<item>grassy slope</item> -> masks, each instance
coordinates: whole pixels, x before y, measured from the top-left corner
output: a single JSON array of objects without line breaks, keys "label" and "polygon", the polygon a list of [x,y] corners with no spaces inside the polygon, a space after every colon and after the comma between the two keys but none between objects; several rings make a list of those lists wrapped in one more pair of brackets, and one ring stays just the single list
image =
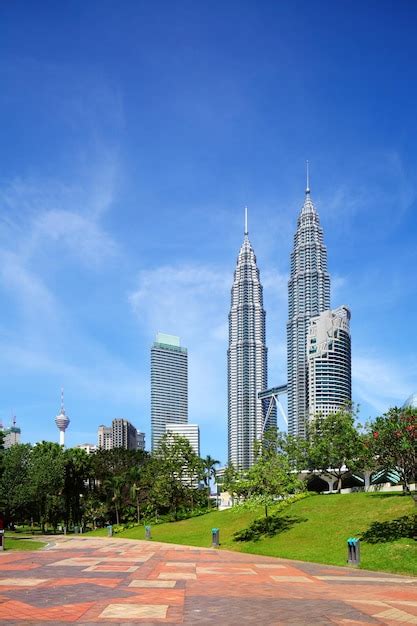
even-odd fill
[{"label": "grassy slope", "polygon": [[[360,494],[312,496],[291,505],[282,513],[295,520],[294,525],[288,530],[272,538],[265,538],[260,541],[243,543],[233,541],[232,536],[236,530],[246,527],[260,512],[236,510],[215,511],[206,515],[178,522],[152,526],[152,538],[158,541],[199,546],[209,546],[211,542],[211,528],[219,526],[222,548],[251,553],[339,565],[346,565],[346,538],[356,536],[369,527],[372,521],[384,521],[416,512],[416,508],[411,498],[392,494]],[[373,545],[361,542],[362,568],[370,569],[417,575],[417,542],[410,539],[390,543]],[[144,539],[144,531],[142,527],[136,527],[116,535],[122,538]]]},{"label": "grassy slope", "polygon": [[15,534],[7,533],[6,531],[5,544],[5,550],[18,550],[27,551],[40,549],[46,545],[45,542],[31,540],[29,537],[17,538]]}]

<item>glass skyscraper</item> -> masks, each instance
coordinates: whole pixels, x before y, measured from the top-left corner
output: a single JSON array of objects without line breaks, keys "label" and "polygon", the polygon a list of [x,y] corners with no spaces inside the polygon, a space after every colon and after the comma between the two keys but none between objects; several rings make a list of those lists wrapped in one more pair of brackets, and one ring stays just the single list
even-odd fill
[{"label": "glass skyscraper", "polygon": [[166,424],[186,424],[188,420],[188,358],[187,349],[180,346],[180,337],[159,333],[151,349],[151,410],[152,450],[157,448],[161,438],[166,434]]},{"label": "glass skyscraper", "polygon": [[[247,219],[245,215],[245,227],[244,240],[238,256],[231,293],[231,307],[229,317],[228,379],[228,458],[235,468],[245,469],[251,466],[254,460],[254,442],[262,437],[264,426],[262,403],[257,396],[258,392],[267,388],[267,349],[265,343],[265,312],[263,306],[263,291],[254,251],[248,238]],[[270,421],[276,420],[275,414]],[[274,424],[270,423],[266,428]]]},{"label": "glass skyscraper", "polygon": [[297,228],[294,238],[294,244],[291,256],[291,271],[288,285],[289,309],[287,328],[288,407],[288,432],[292,435],[305,436],[308,413],[308,378],[307,355],[307,338],[309,319],[317,316],[324,311],[330,309],[330,278],[327,266],[327,251],[323,241],[323,233],[318,216],[310,196],[309,184],[307,183],[305,201],[298,218]]}]

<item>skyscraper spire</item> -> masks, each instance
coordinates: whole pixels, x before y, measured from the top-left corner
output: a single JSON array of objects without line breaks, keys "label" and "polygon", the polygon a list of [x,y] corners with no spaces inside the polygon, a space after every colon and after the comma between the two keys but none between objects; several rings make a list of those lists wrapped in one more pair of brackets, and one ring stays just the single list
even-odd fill
[{"label": "skyscraper spire", "polygon": [[308,414],[307,350],[306,349],[308,326],[310,318],[318,316],[325,310],[330,310],[330,278],[327,268],[327,252],[323,239],[323,231],[320,225],[319,217],[310,198],[309,179],[309,171],[307,166],[307,181],[306,196],[298,220],[291,257],[291,273],[288,285],[289,305],[289,313],[287,327],[288,404],[288,432],[292,435],[305,436]]},{"label": "skyscraper spire", "polygon": [[307,159],[306,164],[306,194],[308,194],[310,193],[309,176],[309,162]]},{"label": "skyscraper spire", "polygon": [[61,414],[65,414],[64,403],[64,389],[65,388],[61,387]]},{"label": "skyscraper spire", "polygon": [[248,209],[246,205],[245,208],[245,226],[244,235],[247,236],[248,234]]},{"label": "skyscraper spire", "polygon": [[238,256],[231,293],[231,306],[229,316],[228,377],[228,453],[229,461],[236,469],[248,469],[255,461],[255,442],[262,437],[264,421],[262,404],[258,397],[258,391],[267,388],[267,349],[265,343],[265,311],[263,307],[263,292],[255,255],[248,237],[247,209],[245,206],[245,236]]}]

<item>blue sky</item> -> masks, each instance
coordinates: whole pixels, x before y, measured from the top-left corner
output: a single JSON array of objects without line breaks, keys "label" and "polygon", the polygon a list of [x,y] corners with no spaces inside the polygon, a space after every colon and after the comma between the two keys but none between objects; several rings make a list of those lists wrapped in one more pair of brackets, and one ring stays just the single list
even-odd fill
[{"label": "blue sky", "polygon": [[323,224],[332,280],[332,307],[346,302],[352,309],[353,391],[363,421],[400,402],[417,389],[416,331],[417,259],[417,69],[415,43],[417,7],[414,1],[218,2],[83,1],[30,3],[17,0],[0,5],[0,109],[1,119],[0,188],[0,417],[6,426],[15,412],[25,440],[58,439],[54,419],[59,407],[60,386],[64,384],[67,412],[72,420],[67,435],[68,445],[95,440],[97,426],[123,415],[150,436],[149,350],[157,330],[179,335],[189,350],[190,421],[201,424],[202,452],[226,459],[226,362],[228,309],[234,266],[243,235],[243,206],[249,206],[249,229],[264,284],[270,385],[286,381],[285,333],[289,255],[305,185],[305,160],[310,159],[312,196]]}]

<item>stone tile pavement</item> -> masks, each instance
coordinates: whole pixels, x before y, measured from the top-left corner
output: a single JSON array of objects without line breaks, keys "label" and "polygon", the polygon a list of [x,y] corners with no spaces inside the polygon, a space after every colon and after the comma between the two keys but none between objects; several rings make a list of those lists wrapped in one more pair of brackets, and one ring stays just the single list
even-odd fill
[{"label": "stone tile pavement", "polygon": [[230,552],[150,542],[107,538],[61,537],[43,551],[0,553],[0,623],[4,626],[22,624],[50,624],[59,625],[75,623],[91,626],[105,623],[122,625],[139,624],[154,625],[159,624],[234,625],[257,624],[261,626],[288,624],[351,625],[382,625],[417,624],[417,578],[396,576]]}]

